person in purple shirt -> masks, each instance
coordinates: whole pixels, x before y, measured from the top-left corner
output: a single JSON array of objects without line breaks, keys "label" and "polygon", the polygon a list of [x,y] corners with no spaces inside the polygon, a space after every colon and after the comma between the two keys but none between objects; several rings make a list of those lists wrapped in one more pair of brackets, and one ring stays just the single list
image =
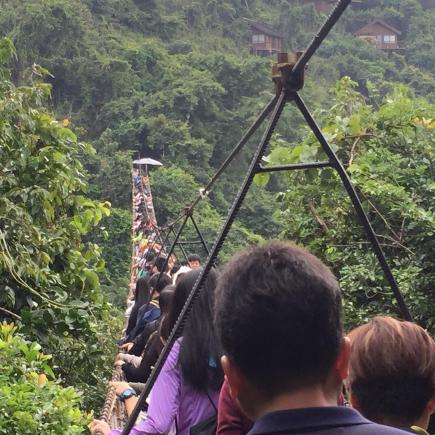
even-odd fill
[{"label": "person in purple shirt", "polygon": [[350,352],[349,338],[343,336],[341,294],[337,281],[329,269],[317,258],[302,248],[284,242],[272,242],[249,250],[238,255],[229,262],[220,276],[216,293],[215,322],[224,352],[221,360],[231,393],[241,409],[254,423],[249,435],[271,434],[318,435],[383,435],[406,434],[401,430],[373,423],[351,408],[337,405],[343,382],[347,375]]},{"label": "person in purple shirt", "polygon": [[[195,303],[190,316],[184,328],[182,337],[176,341],[155,383],[150,395],[150,401],[146,419],[131,430],[130,435],[155,434],[166,434],[172,430],[179,435],[188,435],[191,428],[216,414],[219,392],[223,379],[223,373],[219,362],[220,350],[212,321],[213,313],[214,292],[217,276],[215,271],[211,270],[209,274],[199,297]],[[186,274],[177,285],[175,291],[173,305],[169,314],[170,325],[174,325],[189,294],[201,271],[197,269]],[[124,399],[128,414],[132,412],[137,401],[136,393],[130,389],[128,383],[117,383],[116,391],[119,396]],[[90,428],[92,432],[100,432],[104,435],[117,435],[122,432],[116,429],[111,431],[107,423],[95,419]]]}]

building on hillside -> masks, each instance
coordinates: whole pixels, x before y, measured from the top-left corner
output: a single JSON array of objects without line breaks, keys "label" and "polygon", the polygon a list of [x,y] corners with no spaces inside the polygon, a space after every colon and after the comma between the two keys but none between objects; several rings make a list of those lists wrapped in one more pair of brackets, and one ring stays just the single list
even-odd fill
[{"label": "building on hillside", "polygon": [[380,19],[372,22],[364,26],[355,32],[354,36],[367,41],[377,48],[384,50],[396,50],[401,48],[398,43],[398,39],[402,32]]},{"label": "building on hillside", "polygon": [[251,32],[251,52],[254,54],[264,56],[268,56],[282,51],[283,41],[283,34],[275,30],[264,24],[255,22],[250,22]]}]

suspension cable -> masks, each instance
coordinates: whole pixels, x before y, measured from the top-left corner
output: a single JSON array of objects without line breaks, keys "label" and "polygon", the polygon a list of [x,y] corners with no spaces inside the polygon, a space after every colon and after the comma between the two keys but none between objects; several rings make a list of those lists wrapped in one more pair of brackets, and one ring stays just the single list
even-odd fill
[{"label": "suspension cable", "polygon": [[232,151],[208,182],[204,187],[200,189],[200,193],[190,206],[186,207],[180,215],[168,225],[173,225],[182,220],[186,213],[192,213],[194,209],[201,200],[208,196],[211,191],[213,186],[217,182],[221,175],[229,165],[240,152],[249,140],[254,134],[273,109],[278,98],[274,96],[266,105],[249,128],[244,135],[236,145]]}]

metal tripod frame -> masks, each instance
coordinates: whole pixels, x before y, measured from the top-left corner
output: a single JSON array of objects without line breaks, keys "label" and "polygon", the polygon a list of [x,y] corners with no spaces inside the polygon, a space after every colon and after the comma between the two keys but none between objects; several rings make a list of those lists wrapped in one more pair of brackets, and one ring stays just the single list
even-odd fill
[{"label": "metal tripod frame", "polygon": [[[354,208],[384,274],[393,291],[403,318],[407,320],[413,320],[385,257],[376,235],[363,208],[358,195],[343,165],[329,144],[297,91],[303,87],[303,72],[308,61],[352,0],[340,0],[306,50],[292,66],[291,70],[281,88],[279,95],[271,100],[250,128],[218,171],[218,176],[222,172],[266,118],[270,111],[273,111],[262,137],[253,155],[248,171],[228,213],[224,223],[209,254],[207,261],[190,293],[169,337],[139,397],[138,401],[123,430],[121,435],[128,435],[136,420],[156,380],[173,345],[182,332],[185,323],[211,269],[213,268],[218,255],[256,174],[270,172],[330,167],[336,170],[352,202]],[[325,161],[265,167],[260,164],[285,105],[292,100],[303,116],[307,124],[319,142],[329,160]],[[170,251],[172,251],[189,217],[187,212]],[[192,205],[190,211],[199,202],[198,198]],[[213,184],[217,180],[216,175],[209,184]],[[209,193],[207,188],[205,194]]]},{"label": "metal tripod frame", "polygon": [[[152,267],[155,265],[158,257],[163,251],[169,238],[170,234],[174,235],[174,239],[169,250],[165,255],[165,261],[162,269],[159,274],[156,284],[156,287],[160,281],[162,276],[165,272],[171,256],[174,252],[177,247],[180,249],[187,263],[188,261],[188,256],[184,248],[184,245],[201,244],[208,256],[210,252],[206,242],[193,216],[193,210],[189,209],[185,209],[185,217],[182,223],[176,233],[173,224],[168,228],[164,243],[162,242],[161,248],[153,263]],[[189,219],[192,223],[194,228],[200,240],[188,241],[180,241],[181,234],[186,225]]]},{"label": "metal tripod frame", "polygon": [[[184,225],[186,225],[189,220],[192,224],[195,231],[199,239],[197,240],[181,240],[177,239],[174,248],[177,247],[180,249],[187,263],[188,261],[188,256],[183,246],[201,245],[208,257],[210,252],[207,244],[204,237],[197,224],[193,216],[193,210],[187,208],[186,213],[188,218]],[[174,228],[172,228],[171,231],[173,235],[176,235]]]}]

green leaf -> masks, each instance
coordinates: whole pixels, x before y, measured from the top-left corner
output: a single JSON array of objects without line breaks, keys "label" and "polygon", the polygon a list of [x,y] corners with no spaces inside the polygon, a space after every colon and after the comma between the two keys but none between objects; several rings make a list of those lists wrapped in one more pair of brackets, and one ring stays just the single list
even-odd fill
[{"label": "green leaf", "polygon": [[270,178],[270,174],[268,173],[260,173],[255,175],[253,180],[256,185],[260,187],[265,187],[268,183]]},{"label": "green leaf", "polygon": [[359,115],[355,114],[352,114],[349,121],[349,125],[351,132],[352,135],[354,136],[358,136],[361,132],[360,119]]}]

